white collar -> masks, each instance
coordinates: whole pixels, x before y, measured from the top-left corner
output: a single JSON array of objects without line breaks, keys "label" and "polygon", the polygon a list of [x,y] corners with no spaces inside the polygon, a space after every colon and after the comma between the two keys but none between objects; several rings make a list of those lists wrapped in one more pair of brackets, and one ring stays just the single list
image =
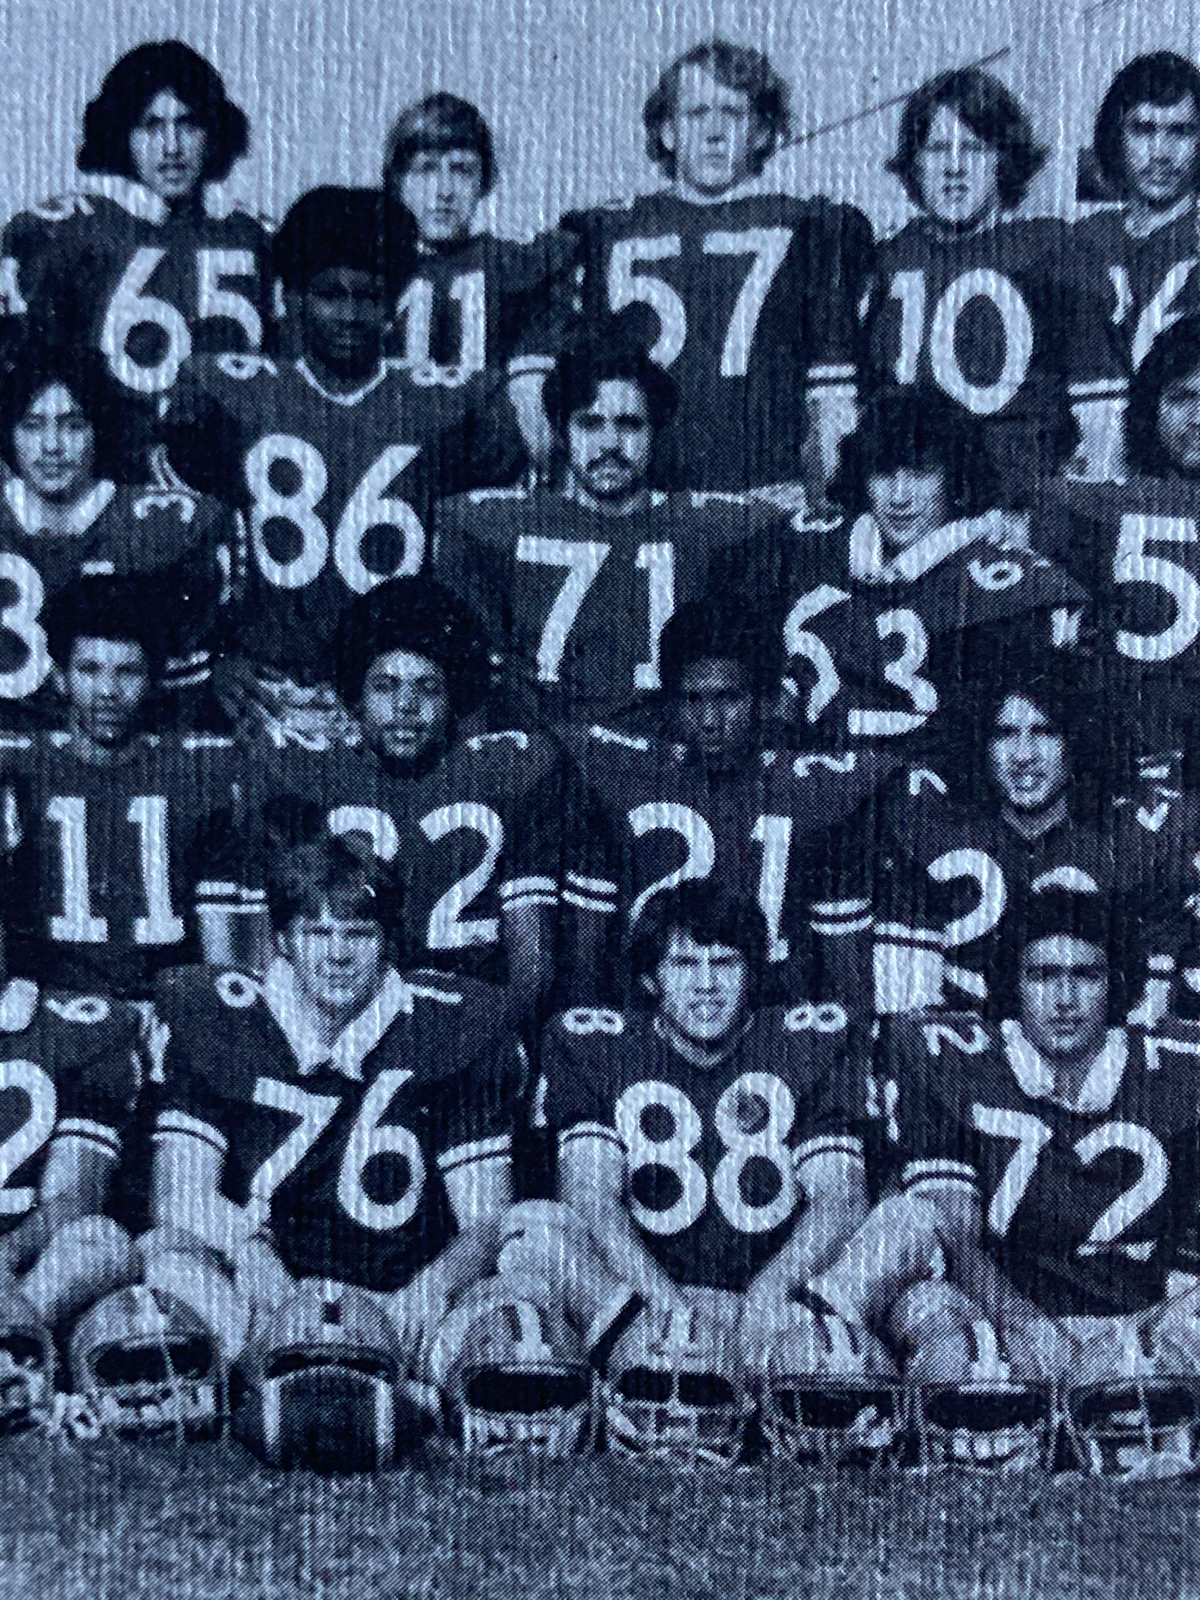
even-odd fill
[{"label": "white collar", "polygon": [[890,562],[886,556],[882,532],[872,514],[863,514],[855,522],[849,535],[849,567],[851,578],[865,582],[886,583],[898,581],[914,581],[953,554],[975,543],[982,536],[978,518],[944,524],[905,548]]},{"label": "white collar", "polygon": [[[160,226],[166,223],[172,215],[170,207],[163,198],[139,182],[129,177],[111,174],[86,174],[80,184],[82,192],[107,198],[134,217]],[[229,216],[234,207],[213,195],[207,186],[202,186],[201,209],[206,218],[219,221]]]},{"label": "white collar", "polygon": [[[1105,1043],[1096,1056],[1081,1087],[1075,1103],[1066,1108],[1080,1114],[1099,1114],[1110,1107],[1122,1083],[1128,1057],[1128,1036],[1123,1028],[1108,1029]],[[1054,1095],[1054,1069],[1024,1034],[1016,1020],[1005,1020],[1000,1024],[1006,1058],[1023,1092],[1033,1099],[1048,1099]]]},{"label": "white collar", "polygon": [[308,364],[306,358],[302,357],[295,362],[296,369],[304,381],[324,398],[336,404],[349,407],[355,405],[385,381],[391,369],[390,364],[385,360],[381,360],[378,370],[359,389],[348,392],[334,392],[327,389],[314,374]]},{"label": "white collar", "polygon": [[25,1031],[31,1023],[39,1001],[39,987],[33,980],[16,978],[9,981],[0,992],[0,1031],[7,1033],[19,1033]]},{"label": "white collar", "polygon": [[394,969],[388,968],[379,992],[366,1008],[346,1026],[330,1047],[315,1037],[305,1022],[292,966],[280,956],[272,962],[265,976],[262,990],[265,1002],[292,1049],[302,1074],[312,1073],[319,1065],[328,1064],[351,1080],[362,1081],[362,1062],[379,1043],[398,1014],[411,1013],[413,1001],[411,989]]},{"label": "white collar", "polygon": [[[62,526],[53,530],[53,535],[81,535],[89,530],[107,508],[116,494],[116,484],[109,480],[99,480],[87,494],[71,505],[65,514]],[[32,535],[48,531],[47,505],[20,478],[12,477],[4,485],[3,491],[6,503],[15,519],[25,532]]]}]

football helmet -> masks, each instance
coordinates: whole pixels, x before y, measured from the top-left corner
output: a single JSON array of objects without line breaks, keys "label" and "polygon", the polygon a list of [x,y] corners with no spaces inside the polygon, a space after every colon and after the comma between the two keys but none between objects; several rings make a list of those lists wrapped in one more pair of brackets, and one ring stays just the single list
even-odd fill
[{"label": "football helmet", "polygon": [[143,1435],[170,1433],[180,1439],[219,1432],[226,1413],[226,1374],[217,1337],[194,1309],[166,1290],[136,1285],[113,1292],[96,1302],[77,1322],[70,1339],[69,1364],[73,1389],[87,1407],[98,1430]]},{"label": "football helmet", "polygon": [[602,1391],[607,1449],[626,1455],[690,1466],[701,1462],[729,1465],[741,1456],[746,1428],[754,1407],[737,1354],[734,1333],[689,1310],[680,1311],[651,1306],[640,1312],[620,1335],[609,1358]]},{"label": "football helmet", "polygon": [[1194,1470],[1200,1458],[1200,1379],[1193,1348],[1152,1325],[1125,1328],[1119,1344],[1103,1338],[1083,1350],[1066,1392],[1064,1410],[1067,1436],[1079,1466],[1088,1473],[1133,1478],[1175,1477]]},{"label": "football helmet", "polygon": [[453,1432],[466,1451],[485,1454],[528,1453],[561,1458],[593,1447],[596,1430],[595,1380],[581,1341],[563,1318],[511,1291],[499,1297],[489,1297],[461,1328],[445,1380],[445,1398]]},{"label": "football helmet", "polygon": [[887,1350],[866,1329],[846,1321],[830,1307],[798,1303],[792,1309],[789,1321],[769,1347],[762,1396],[762,1427],[773,1455],[815,1464],[870,1464],[898,1455],[906,1436],[907,1407],[899,1374]]},{"label": "football helmet", "polygon": [[231,1409],[234,1433],[260,1460],[277,1467],[305,1466],[326,1474],[385,1469],[418,1433],[418,1410],[404,1390],[401,1350],[396,1332],[382,1307],[366,1291],[331,1281],[305,1279],[254,1335],[235,1363],[231,1376]]},{"label": "football helmet", "polygon": [[0,1436],[49,1424],[53,1409],[55,1357],[52,1337],[29,1300],[12,1286],[0,1291]]},{"label": "football helmet", "polygon": [[1014,1374],[1012,1365],[1002,1352],[994,1327],[987,1319],[963,1317],[917,1349],[907,1367],[912,1420],[917,1442],[919,1466],[926,1468],[949,1466],[989,1472],[1007,1472],[1052,1466],[1058,1434],[1058,1407],[1055,1385],[1042,1379],[1027,1380]]}]

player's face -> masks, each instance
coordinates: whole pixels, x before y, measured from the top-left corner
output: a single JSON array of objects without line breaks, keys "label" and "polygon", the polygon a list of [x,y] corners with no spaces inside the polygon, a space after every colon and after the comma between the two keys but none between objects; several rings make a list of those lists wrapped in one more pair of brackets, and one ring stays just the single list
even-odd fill
[{"label": "player's face", "polygon": [[1065,787],[1068,775],[1065,741],[1051,726],[1046,716],[1035,704],[1020,696],[1009,696],[999,711],[988,749],[991,773],[1007,804],[1017,811],[1038,811],[1050,804]]},{"label": "player's face", "polygon": [[945,476],[940,468],[900,467],[886,473],[872,474],[868,480],[868,496],[872,513],[884,537],[892,546],[903,548],[926,536],[944,523],[947,515]]},{"label": "player's face", "polygon": [[1025,1035],[1048,1061],[1067,1063],[1081,1060],[1098,1050],[1105,1036],[1108,993],[1108,969],[1102,948],[1065,934],[1032,942],[1023,954],[1019,984],[1020,1022]]},{"label": "player's face", "polygon": [[1188,476],[1200,476],[1200,368],[1189,376],[1165,386],[1159,400],[1157,427],[1160,444],[1167,458],[1178,472]]},{"label": "player's face", "polygon": [[282,950],[293,969],[300,994],[315,1009],[327,1017],[349,1019],[361,1013],[378,992],[383,980],[385,967],[383,930],[377,922],[336,917],[326,904],[318,917],[295,917],[281,939]]},{"label": "player's face", "polygon": [[568,463],[572,487],[589,499],[604,503],[620,502],[640,492],[647,481],[653,438],[645,397],[639,385],[627,380],[605,380],[599,384],[592,405],[571,414],[567,426]]},{"label": "player's face", "polygon": [[133,641],[79,638],[74,642],[64,679],[71,732],[102,748],[120,747],[132,736],[151,685],[146,657],[140,644]]},{"label": "player's face", "polygon": [[170,90],[163,89],[150,101],[130,135],[130,153],[136,176],[143,185],[169,204],[186,199],[192,195],[200,182],[206,154],[207,134],[193,110],[187,106]]},{"label": "player's face", "polygon": [[752,174],[756,152],[766,147],[770,137],[754,114],[747,93],[721,84],[703,68],[692,64],[681,70],[673,115],[667,118],[662,130],[662,142],[675,155],[675,180],[680,186],[714,197],[740,184]]},{"label": "player's face", "polygon": [[353,375],[371,371],[379,361],[387,312],[383,279],[362,269],[333,266],[310,278],[302,296],[303,335],[306,352],[335,373]]},{"label": "player's face", "polygon": [[684,1038],[705,1045],[720,1044],[738,1025],[744,1016],[748,997],[748,967],[744,955],[734,948],[718,944],[700,945],[689,935],[675,929],[655,972],[659,1015],[663,1023]]},{"label": "player's face", "polygon": [[1173,105],[1136,104],[1126,115],[1122,129],[1122,151],[1127,180],[1138,198],[1151,207],[1162,208],[1174,205],[1194,186],[1200,154],[1200,113],[1193,98],[1189,95]]},{"label": "player's face", "polygon": [[926,209],[935,219],[954,227],[964,227],[979,220],[998,205],[998,152],[979,137],[946,105],[937,109],[925,142],[917,154],[915,164],[916,182]]},{"label": "player's face", "polygon": [[26,484],[45,500],[68,503],[82,494],[92,484],[95,441],[95,433],[78,402],[63,384],[55,384],[36,396],[14,429],[13,448],[19,475]]},{"label": "player's face", "polygon": [[735,660],[712,659],[695,662],[687,667],[681,677],[678,693],[672,701],[672,732],[679,741],[697,751],[711,763],[723,766],[738,766],[751,747],[755,731],[756,702],[751,678],[744,664]]},{"label": "player's face", "polygon": [[376,657],[365,677],[359,718],[366,738],[382,754],[396,761],[415,762],[447,737],[451,708],[445,672],[440,666],[416,654],[398,651]]},{"label": "player's face", "polygon": [[482,197],[482,162],[479,153],[472,149],[417,151],[402,176],[392,181],[392,194],[413,214],[421,241],[433,245],[445,245],[468,237],[476,209]]}]

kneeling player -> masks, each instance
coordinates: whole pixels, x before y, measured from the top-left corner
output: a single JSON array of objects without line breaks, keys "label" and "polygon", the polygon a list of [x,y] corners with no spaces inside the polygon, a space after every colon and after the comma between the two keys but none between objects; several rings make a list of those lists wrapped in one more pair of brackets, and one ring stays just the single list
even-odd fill
[{"label": "kneeling player", "polygon": [[38,1414],[50,1399],[48,1371],[24,1368],[11,1352],[6,1336],[29,1306],[46,1328],[62,1327],[98,1296],[137,1277],[136,1251],[119,1224],[105,1216],[124,1131],[132,1118],[141,1083],[136,1024],[131,1011],[99,996],[59,995],[23,978],[7,979],[0,933],[0,1129],[4,1179],[0,1197],[0,1430]]},{"label": "kneeling player", "polygon": [[553,1020],[543,1041],[546,1115],[559,1140],[559,1197],[586,1221],[610,1270],[654,1306],[737,1327],[746,1357],[757,1361],[787,1315],[791,1292],[834,1254],[866,1210],[862,1137],[866,1069],[844,1011],[834,1004],[752,1010],[766,951],[766,925],[758,908],[728,899],[712,885],[690,883],[656,897],[642,916],[634,938],[634,969],[650,1007],[645,1013],[576,1007]]},{"label": "kneeling player", "polygon": [[388,961],[400,913],[384,866],[343,839],[325,839],[280,853],[269,878],[268,899],[278,954],[260,982],[236,971],[182,970],[165,975],[158,1004],[172,1035],[164,1059],[152,1184],[155,1233],[147,1242],[147,1283],[179,1293],[217,1327],[230,1358],[243,1345],[251,1318],[265,1319],[296,1292],[300,1279],[320,1278],[369,1291],[387,1313],[408,1363],[415,1366],[456,1293],[495,1265],[494,1219],[510,1199],[510,1135],[525,1073],[520,1048],[504,1033],[502,1014],[481,984],[423,974],[421,983],[407,981]]},{"label": "kneeling player", "polygon": [[[1165,1021],[1154,1031],[1111,1025],[1110,930],[1101,897],[1049,890],[1031,897],[1015,962],[1014,1005],[998,1024],[951,1012],[933,1020],[895,1019],[883,1037],[875,1098],[901,1192],[880,1202],[839,1258],[811,1287],[852,1321],[864,1317],[884,1327],[907,1360],[907,1375],[953,1388],[1061,1382],[1088,1446],[1115,1430],[1136,1451],[1177,1441],[1149,1392],[1165,1378],[1194,1395],[1184,1408],[1195,1414],[1200,1347],[1192,1300],[1170,1297],[1172,1271],[1191,1270],[1197,1161],[1195,1065],[1200,1037],[1196,1025]],[[1024,1449],[1027,1438],[994,1420],[980,1452],[988,1464]],[[1076,1412],[1073,1394],[1085,1380],[1086,1415]],[[1104,1410],[1105,1393],[1120,1402]]]}]

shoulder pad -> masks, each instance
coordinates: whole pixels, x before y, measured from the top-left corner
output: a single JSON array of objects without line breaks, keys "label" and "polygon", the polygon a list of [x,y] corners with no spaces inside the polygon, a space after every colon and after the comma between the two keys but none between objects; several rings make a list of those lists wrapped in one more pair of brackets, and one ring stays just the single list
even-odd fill
[{"label": "shoulder pad", "polygon": [[31,205],[27,213],[45,221],[62,222],[75,215],[92,215],[95,209],[90,199],[82,194],[70,194],[40,199]]},{"label": "shoulder pad", "polygon": [[485,488],[469,491],[466,498],[473,505],[497,500],[512,501],[522,501],[530,498],[530,490],[524,485],[518,486]]},{"label": "shoulder pad", "polygon": [[131,513],[136,520],[146,520],[152,512],[177,510],[181,521],[187,525],[194,520],[200,501],[199,495],[189,489],[172,487],[168,488],[151,488],[137,495],[131,502]]},{"label": "shoulder pad", "polygon": [[227,352],[215,356],[215,366],[227,376],[239,381],[247,381],[264,373],[277,377],[279,369],[276,364],[268,357],[257,354],[243,354]]},{"label": "shoulder pad", "polygon": [[651,747],[650,740],[646,737],[625,734],[617,730],[594,724],[588,731],[588,737],[599,743],[619,746],[647,753]]},{"label": "shoulder pad", "polygon": [[596,1034],[616,1036],[626,1032],[626,1022],[622,1013],[614,1009],[601,1007],[581,1007],[570,1008],[559,1016],[558,1023],[563,1031],[575,1036]]},{"label": "shoulder pad", "polygon": [[703,509],[710,505],[722,505],[749,506],[755,503],[749,494],[736,491],[722,490],[698,491],[687,491],[686,499],[693,509]]},{"label": "shoulder pad", "polygon": [[1031,893],[1038,893],[1050,888],[1060,888],[1080,893],[1099,893],[1101,887],[1093,875],[1082,868],[1074,865],[1063,864],[1037,876],[1031,881],[1029,888]]},{"label": "shoulder pad", "polygon": [[812,1032],[818,1034],[833,1034],[842,1032],[849,1026],[849,1017],[844,1008],[836,1002],[829,1001],[820,1003],[804,1002],[783,1012],[781,1022],[783,1030],[787,1033]]},{"label": "shoulder pad", "polygon": [[[421,983],[405,980],[409,995],[414,1001],[422,999],[453,1006],[462,1005],[466,996],[461,988],[455,989],[445,988],[426,983]],[[425,977],[425,973],[416,973],[413,977]],[[436,976],[435,972],[429,972],[428,977]]]}]

